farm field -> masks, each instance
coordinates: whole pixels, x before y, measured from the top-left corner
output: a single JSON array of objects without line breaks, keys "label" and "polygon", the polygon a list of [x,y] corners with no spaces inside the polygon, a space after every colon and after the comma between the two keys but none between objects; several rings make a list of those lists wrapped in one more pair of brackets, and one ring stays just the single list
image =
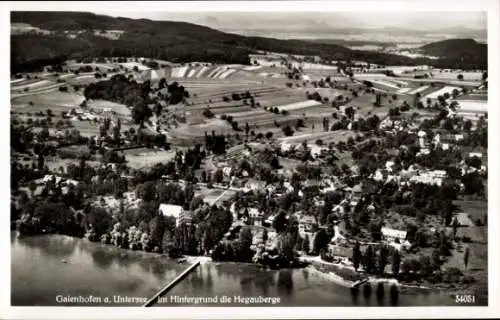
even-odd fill
[{"label": "farm field", "polygon": [[236,192],[231,190],[227,190],[217,189],[215,188],[211,189],[201,186],[199,190],[195,190],[195,196],[199,196],[203,198],[204,202],[208,203],[210,206],[215,205],[221,205],[223,202],[232,198]]},{"label": "farm field", "polygon": [[56,91],[48,93],[32,94],[16,97],[12,97],[11,101],[12,111],[26,113],[28,112],[33,113],[41,111],[44,112],[48,109],[51,109],[56,116],[62,111],[68,111],[78,106],[84,99],[81,95],[73,93],[67,93]]}]

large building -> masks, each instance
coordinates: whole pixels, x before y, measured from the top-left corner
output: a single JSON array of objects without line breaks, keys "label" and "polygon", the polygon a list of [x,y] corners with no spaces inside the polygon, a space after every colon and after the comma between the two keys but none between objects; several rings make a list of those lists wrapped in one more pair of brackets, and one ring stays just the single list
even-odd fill
[{"label": "large building", "polygon": [[170,204],[160,204],[159,209],[160,214],[161,214],[165,217],[171,217],[175,218],[177,228],[179,225],[186,224],[191,224],[192,222],[192,213],[189,211],[185,211],[182,206]]}]

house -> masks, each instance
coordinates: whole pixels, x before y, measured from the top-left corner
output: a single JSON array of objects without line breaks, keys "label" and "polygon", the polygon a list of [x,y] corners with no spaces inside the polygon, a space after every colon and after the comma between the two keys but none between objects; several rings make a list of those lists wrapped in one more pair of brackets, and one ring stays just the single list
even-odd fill
[{"label": "house", "polygon": [[382,239],[389,242],[397,242],[395,241],[403,242],[406,238],[407,232],[402,230],[392,229],[393,228],[382,227],[381,230],[382,235]]},{"label": "house", "polygon": [[470,152],[468,156],[469,156],[469,158],[477,157],[478,158],[482,158],[482,153],[478,152]]},{"label": "house", "polygon": [[392,172],[393,169],[392,169],[395,164],[395,162],[393,161],[387,161],[386,164],[386,170],[390,172]]},{"label": "house", "polygon": [[224,167],[222,170],[224,177],[230,177],[231,175],[232,168],[230,167]]},{"label": "house", "polygon": [[181,224],[191,225],[192,223],[193,217],[193,213],[190,211],[185,211],[183,210],[180,214],[178,219],[176,221],[176,225],[183,225]]},{"label": "house", "polygon": [[293,145],[287,142],[282,142],[280,148],[281,146],[281,152],[287,152],[292,150],[293,149]]},{"label": "house", "polygon": [[176,226],[179,226],[182,219],[184,219],[184,216],[180,217],[184,210],[182,206],[170,204],[160,204],[159,209],[159,213],[163,215],[165,217],[172,217],[176,219]]},{"label": "house", "polygon": [[250,221],[252,221],[254,225],[258,226],[262,226],[263,214],[262,212],[255,208],[249,208],[248,210],[248,214],[251,219]]},{"label": "house", "polygon": [[313,216],[305,215],[299,219],[299,223],[298,227],[299,229],[299,233],[312,232],[314,232],[314,228],[317,224],[316,220]]}]

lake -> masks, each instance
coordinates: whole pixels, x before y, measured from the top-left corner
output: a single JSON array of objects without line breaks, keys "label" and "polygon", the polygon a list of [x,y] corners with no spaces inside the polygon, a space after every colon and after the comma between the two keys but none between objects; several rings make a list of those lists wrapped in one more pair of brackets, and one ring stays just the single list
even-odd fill
[{"label": "lake", "polygon": [[[126,250],[67,236],[55,235],[45,235],[19,238],[13,233],[11,237],[11,305],[19,306],[139,306],[189,266],[185,263],[178,263],[158,254]],[[314,270],[303,269],[266,270],[256,265],[232,263],[210,263],[202,264],[166,295],[166,300],[156,306],[191,306],[195,303],[206,306],[322,306],[390,306],[394,304],[401,306],[436,306],[453,305],[453,298],[443,292],[400,294],[397,302],[389,298],[389,291],[386,287],[384,298],[379,298],[374,294],[367,298],[361,291],[357,297],[352,295],[349,289],[335,283],[326,276]],[[182,297],[200,297],[199,301],[185,301]],[[260,297],[261,304],[249,299]]]}]

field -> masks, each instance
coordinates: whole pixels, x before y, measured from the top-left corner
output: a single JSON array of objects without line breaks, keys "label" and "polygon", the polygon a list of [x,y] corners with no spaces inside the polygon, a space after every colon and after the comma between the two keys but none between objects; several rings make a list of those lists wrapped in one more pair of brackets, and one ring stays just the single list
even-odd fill
[{"label": "field", "polygon": [[232,198],[236,192],[235,191],[218,189],[211,189],[204,187],[200,187],[200,189],[199,190],[195,190],[195,196],[199,196],[203,198],[204,202],[208,203],[210,206],[215,205],[221,205],[223,202]]},{"label": "field", "polygon": [[127,162],[127,165],[135,169],[140,169],[149,168],[153,166],[158,163],[165,163],[173,159],[175,155],[176,150],[152,150],[144,148],[128,150],[123,151],[123,153]]}]

